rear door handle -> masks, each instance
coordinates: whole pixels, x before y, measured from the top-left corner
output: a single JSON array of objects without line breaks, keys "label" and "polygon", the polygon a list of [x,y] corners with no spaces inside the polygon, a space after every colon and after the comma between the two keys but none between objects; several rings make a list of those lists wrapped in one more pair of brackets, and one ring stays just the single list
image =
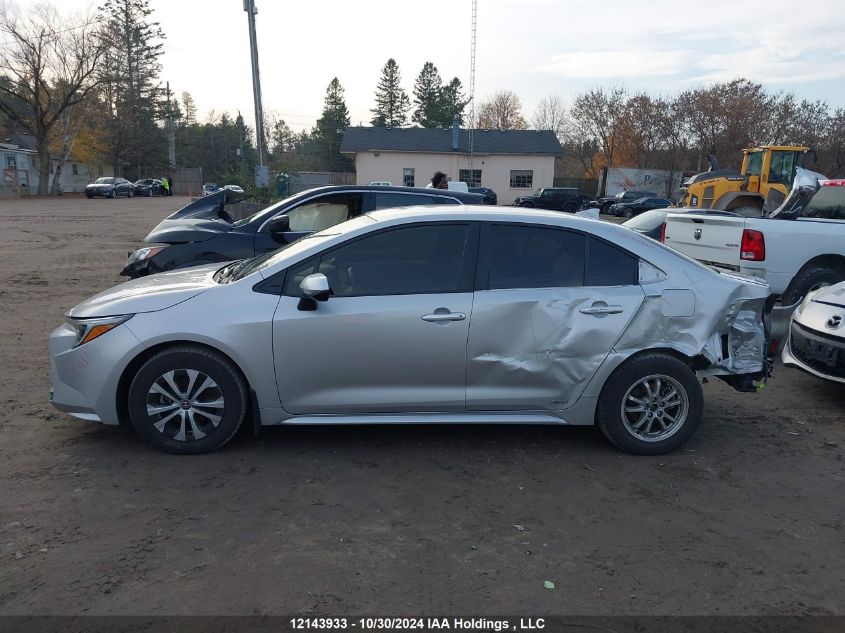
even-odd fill
[{"label": "rear door handle", "polygon": [[580,309],[579,311],[583,314],[599,316],[610,314],[617,314],[623,312],[623,307],[618,305],[608,305],[601,302],[595,302],[592,306]]},{"label": "rear door handle", "polygon": [[461,321],[466,319],[466,314],[459,312],[439,311],[443,309],[439,309],[434,312],[435,313],[423,315],[422,320],[429,322]]}]

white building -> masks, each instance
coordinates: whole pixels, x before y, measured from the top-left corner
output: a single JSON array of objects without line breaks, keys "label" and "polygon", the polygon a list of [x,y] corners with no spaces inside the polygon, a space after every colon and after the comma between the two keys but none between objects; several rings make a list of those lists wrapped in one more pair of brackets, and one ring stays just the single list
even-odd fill
[{"label": "white building", "polygon": [[[0,197],[17,197],[37,194],[40,176],[38,158],[33,137],[29,135],[15,134],[5,138],[0,138],[0,167],[3,171],[0,181]],[[70,158],[63,166],[60,178],[60,188],[62,192],[83,192],[87,184],[102,176],[113,176],[113,167],[97,163],[80,162]],[[50,186],[59,160],[52,156],[50,170]]]},{"label": "white building", "polygon": [[554,132],[531,130],[473,130],[473,153],[470,156],[470,132],[456,126],[450,129],[411,128],[350,127],[345,130],[340,152],[354,158],[357,184],[367,184],[374,181],[388,181],[395,185],[423,187],[427,185],[435,171],[443,171],[452,181],[464,181],[470,186],[487,187],[495,191],[501,204],[510,204],[516,197],[527,194],[536,188],[553,186],[555,158],[563,154],[563,150]]}]

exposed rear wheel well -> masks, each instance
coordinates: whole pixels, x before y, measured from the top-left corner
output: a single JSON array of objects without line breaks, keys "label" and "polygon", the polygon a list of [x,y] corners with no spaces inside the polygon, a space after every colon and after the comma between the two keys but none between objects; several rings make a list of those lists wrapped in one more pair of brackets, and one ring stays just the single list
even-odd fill
[{"label": "exposed rear wheel well", "polygon": [[675,349],[671,348],[658,347],[656,348],[650,348],[639,351],[629,357],[625,362],[643,355],[656,353],[671,356],[686,364],[690,369],[694,371],[706,368],[710,366],[710,362],[702,355],[691,357],[684,354]]},{"label": "exposed rear wheel well", "polygon": [[116,407],[120,424],[130,424],[128,405],[128,399],[129,389],[133,379],[142,365],[156,354],[168,348],[187,345],[210,350],[225,357],[237,370],[241,376],[249,392],[251,388],[248,380],[239,365],[226,353],[212,346],[194,341],[186,340],[175,340],[158,344],[142,351],[130,362],[124,370],[119,380],[116,392]]},{"label": "exposed rear wheel well", "polygon": [[826,268],[834,270],[845,276],[845,258],[841,255],[828,254],[818,256],[805,263],[795,276],[810,268]]}]

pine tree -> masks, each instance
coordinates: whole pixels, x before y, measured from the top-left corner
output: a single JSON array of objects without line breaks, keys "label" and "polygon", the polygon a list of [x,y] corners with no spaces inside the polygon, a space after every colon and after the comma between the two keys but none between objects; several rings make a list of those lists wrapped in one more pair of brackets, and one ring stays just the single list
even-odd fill
[{"label": "pine tree", "polygon": [[100,11],[104,38],[110,43],[102,65],[106,99],[110,107],[110,127],[113,163],[116,174],[122,173],[124,164],[132,164],[139,177],[146,168],[166,163],[167,152],[162,129],[156,123],[165,113],[161,97],[159,75],[161,68],[160,59],[163,49],[164,34],[159,24],[151,19],[152,11],[147,0],[106,0]]},{"label": "pine tree", "polygon": [[412,120],[424,127],[443,127],[441,110],[442,106],[441,100],[442,80],[435,66],[430,62],[426,62],[416,80],[413,91],[415,107]]},{"label": "pine tree", "polygon": [[347,171],[352,168],[349,159],[340,155],[339,150],[344,131],[350,124],[349,112],[345,102],[344,90],[336,76],[328,85],[322,113],[312,134],[318,146],[317,152],[323,169],[330,171]]},{"label": "pine tree", "polygon": [[408,112],[410,108],[410,101],[406,92],[402,89],[400,72],[397,64],[394,59],[390,58],[382,69],[382,75],[377,86],[375,98],[376,102],[376,108],[372,109],[373,117],[370,124],[379,127],[401,127],[406,124]]},{"label": "pine tree", "polygon": [[197,108],[194,100],[191,94],[187,91],[182,91],[182,103],[184,110],[184,122],[188,125],[192,125],[197,123],[196,114],[197,116]]},{"label": "pine tree", "polygon": [[439,113],[439,118],[440,126],[447,127],[451,125],[455,116],[457,115],[460,123],[464,124],[463,113],[468,101],[463,94],[463,87],[459,78],[454,77],[449,83],[442,88],[441,93]]}]

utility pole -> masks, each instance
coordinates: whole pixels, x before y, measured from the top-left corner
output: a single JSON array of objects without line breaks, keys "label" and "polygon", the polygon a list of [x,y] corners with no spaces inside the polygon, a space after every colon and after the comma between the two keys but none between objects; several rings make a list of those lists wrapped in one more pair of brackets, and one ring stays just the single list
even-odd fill
[{"label": "utility pole", "polygon": [[169,80],[166,84],[166,124],[168,136],[169,164],[171,169],[175,169],[176,165],[175,130],[175,127],[173,122],[172,109],[170,98],[170,94]]},{"label": "utility pole", "polygon": [[[474,171],[474,138],[475,116],[475,89],[476,67],[476,50],[477,14],[477,0],[472,0],[471,37],[470,83],[470,95],[469,99],[470,103],[469,141],[470,161],[470,178],[473,179]],[[480,187],[480,182],[475,185]]]},{"label": "utility pole", "polygon": [[255,16],[257,12],[255,5],[255,0],[243,0],[244,9],[248,15],[248,20],[251,54],[255,115],[258,164],[256,171],[256,187],[267,186],[269,177],[264,162],[264,136],[262,103],[255,23]]}]

